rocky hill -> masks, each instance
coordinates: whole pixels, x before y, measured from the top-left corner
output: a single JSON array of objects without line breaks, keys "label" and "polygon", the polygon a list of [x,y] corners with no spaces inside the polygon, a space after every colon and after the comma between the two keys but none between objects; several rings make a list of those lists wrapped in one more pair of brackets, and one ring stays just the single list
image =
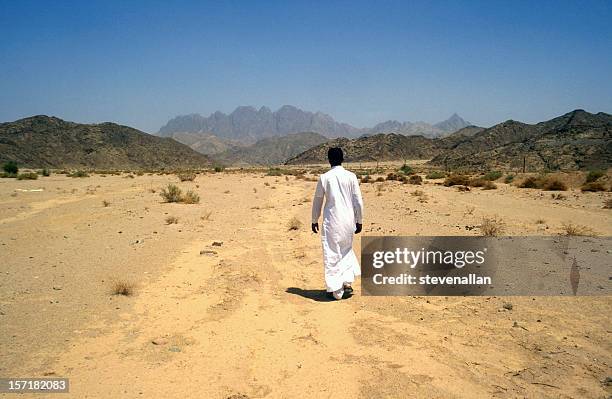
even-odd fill
[{"label": "rocky hill", "polygon": [[582,110],[576,110],[551,120],[532,125],[510,120],[481,131],[470,137],[443,139],[444,151],[430,161],[431,164],[450,168],[488,169],[503,168],[521,168],[525,161],[527,170],[558,169],[566,170],[600,168],[612,167],[612,115],[604,113],[592,114]]},{"label": "rocky hill", "polygon": [[464,120],[455,113],[447,119],[434,125],[424,122],[402,122],[391,120],[377,124],[377,125],[370,129],[368,131],[365,135],[372,135],[380,133],[394,133],[406,135],[421,135],[425,137],[432,138],[445,136],[465,127],[470,126],[470,123]]},{"label": "rocky hill", "polygon": [[225,164],[232,165],[270,165],[281,164],[286,160],[311,148],[328,141],[329,139],[317,133],[309,132],[305,132],[283,136],[261,139],[254,144],[246,147],[234,148],[215,155],[215,158]]},{"label": "rocky hill", "polygon": [[237,141],[220,138],[212,134],[200,133],[177,132],[168,137],[170,137],[179,142],[189,146],[197,152],[207,155],[213,155],[243,147],[245,145]]},{"label": "rocky hill", "polygon": [[390,134],[380,134],[362,137],[355,139],[339,138],[317,146],[310,149],[294,157],[287,160],[285,164],[304,164],[323,163],[327,162],[327,150],[331,147],[342,147],[347,162],[364,161],[381,161],[411,159],[430,159],[440,153],[440,149],[439,140],[435,140],[419,136],[408,136],[392,133]]},{"label": "rocky hill", "polygon": [[210,158],[170,138],[162,138],[150,135],[132,128],[111,123],[91,124],[82,124],[64,121],[58,118],[40,115],[11,122],[0,124],[0,162],[15,161],[18,165],[28,167],[77,168],[124,169],[162,168],[173,169],[203,167],[211,164]]},{"label": "rocky hill", "polygon": [[374,161],[412,159],[431,159],[429,164],[454,170],[459,169],[485,170],[498,169],[521,169],[524,161],[528,170],[560,169],[567,170],[603,168],[612,167],[612,115],[604,113],[592,114],[582,110],[576,110],[554,119],[536,124],[528,124],[510,120],[485,129],[474,126],[466,127],[446,137],[432,139],[419,136],[406,136],[395,134],[382,134],[354,139],[337,139],[311,149],[288,160],[289,164],[325,163],[327,150],[331,146],[340,146],[346,151],[348,161]]}]

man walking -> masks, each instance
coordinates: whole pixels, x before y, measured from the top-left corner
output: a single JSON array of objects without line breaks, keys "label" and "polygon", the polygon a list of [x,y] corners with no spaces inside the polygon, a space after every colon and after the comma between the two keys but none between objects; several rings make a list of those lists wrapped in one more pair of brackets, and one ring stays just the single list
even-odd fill
[{"label": "man walking", "polygon": [[316,234],[319,230],[318,220],[321,213],[324,198],[326,199],[324,209],[321,235],[325,272],[326,291],[336,299],[341,299],[345,291],[350,294],[353,290],[351,286],[356,276],[360,276],[360,267],[352,247],[353,239],[353,233],[357,234],[361,232],[362,226],[363,203],[358,181],[355,174],[344,169],[341,165],[344,159],[341,148],[330,148],[328,152],[328,159],[332,169],[323,174],[319,178],[313,201],[312,212],[312,231]]}]

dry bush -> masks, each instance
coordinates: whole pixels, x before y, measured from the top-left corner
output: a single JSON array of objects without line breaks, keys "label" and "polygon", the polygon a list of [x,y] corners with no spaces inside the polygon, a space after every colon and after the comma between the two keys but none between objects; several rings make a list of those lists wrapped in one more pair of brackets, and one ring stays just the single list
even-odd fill
[{"label": "dry bush", "polygon": [[538,224],[544,224],[546,223],[544,219],[540,218],[536,220],[535,223]]},{"label": "dry bush", "polygon": [[422,177],[419,175],[414,174],[416,175],[411,175],[408,180],[409,185],[410,184],[417,185],[421,185],[423,181]]},{"label": "dry bush", "polygon": [[605,191],[606,189],[603,183],[595,181],[596,182],[592,182],[586,183],[581,187],[581,191],[584,192],[596,192]]},{"label": "dry bush", "polygon": [[465,175],[461,175],[456,174],[449,176],[445,179],[444,184],[444,186],[450,187],[449,186],[461,185],[466,186],[470,185],[470,180],[468,176]]},{"label": "dry bush", "polygon": [[387,181],[391,181],[402,180],[402,177],[395,173],[392,172],[388,174],[386,178]]},{"label": "dry bush", "polygon": [[204,212],[202,216],[200,216],[200,219],[204,221],[210,221],[211,219],[212,211],[206,211],[208,212]]},{"label": "dry bush", "polygon": [[180,201],[181,203],[190,204],[196,204],[200,202],[200,197],[198,194],[191,190],[190,190],[185,193],[185,195],[181,197]]},{"label": "dry bush", "polygon": [[165,221],[167,225],[173,224],[177,224],[178,222],[178,217],[174,216],[169,216],[165,218]]},{"label": "dry bush", "polygon": [[103,200],[102,203],[104,207],[108,207],[110,204],[110,202],[106,200]]},{"label": "dry bush", "polygon": [[420,190],[415,190],[410,193],[410,195],[418,197],[424,196],[425,195],[424,191]]},{"label": "dry bush", "polygon": [[499,171],[488,171],[482,178],[485,180],[489,181],[493,181],[498,180],[501,176],[502,178],[503,173]]},{"label": "dry bush", "polygon": [[551,196],[552,199],[555,200],[565,200],[567,197],[564,195],[560,193],[552,193]]},{"label": "dry bush", "polygon": [[173,184],[169,184],[165,189],[164,187],[160,193],[160,195],[166,202],[171,203],[175,203],[180,202],[182,197],[182,193],[181,189],[177,186]]},{"label": "dry bush", "polygon": [[491,237],[498,236],[504,232],[506,227],[504,222],[501,218],[497,217],[484,217],[480,226],[479,227],[482,235]]},{"label": "dry bush", "polygon": [[567,185],[559,179],[552,177],[549,178],[547,178],[542,182],[542,186],[543,190],[550,191],[567,191]]},{"label": "dry bush", "polygon": [[116,295],[131,296],[135,294],[136,290],[136,286],[133,282],[122,280],[117,280],[112,283],[111,290],[111,294]]},{"label": "dry bush", "polygon": [[288,230],[290,231],[294,230],[298,230],[302,227],[302,223],[297,217],[293,217],[288,223]]},{"label": "dry bush", "polygon": [[468,187],[468,186],[460,185],[456,187],[459,192],[468,192],[472,190]]},{"label": "dry bush", "polygon": [[379,177],[374,181],[377,182],[384,182],[385,180],[385,178],[383,177]]},{"label": "dry bush", "polygon": [[481,178],[472,178],[471,180],[470,178],[468,185],[471,187],[484,187],[484,185],[488,182]]},{"label": "dry bush", "polygon": [[603,209],[612,209],[612,198],[607,198],[609,199],[604,200],[603,207]]},{"label": "dry bush", "polygon": [[189,173],[185,172],[187,173],[182,173],[178,174],[178,177],[181,182],[190,181],[194,181],[196,178],[196,174],[194,173]]},{"label": "dry bush", "polygon": [[270,186],[270,183],[268,182],[264,182],[265,187],[266,186]]},{"label": "dry bush", "polygon": [[474,210],[475,212],[475,207],[473,206],[467,206],[466,208],[466,212],[464,214],[465,216],[469,215],[473,215]]},{"label": "dry bush", "polygon": [[490,190],[497,189],[497,185],[491,181],[487,180],[485,180],[485,182],[482,187],[483,190]]},{"label": "dry bush", "polygon": [[586,183],[591,183],[596,181],[600,178],[604,176],[605,176],[605,172],[601,170],[590,170],[586,177]]},{"label": "dry bush", "polygon": [[80,170],[78,170],[74,172],[67,175],[68,177],[79,178],[85,177],[89,177],[89,175],[87,172]]},{"label": "dry bush", "polygon": [[17,180],[34,180],[38,179],[38,174],[35,172],[28,172],[24,173],[21,173],[17,175]]},{"label": "dry bush", "polygon": [[563,223],[562,226],[563,231],[563,235],[572,236],[594,236],[594,231],[590,228],[586,226],[574,224],[570,222],[566,223]]},{"label": "dry bush", "polygon": [[530,176],[528,177],[527,177],[520,183],[518,187],[520,188],[524,188],[533,189],[540,188],[540,183],[536,177]]},{"label": "dry bush", "polygon": [[441,179],[446,177],[446,173],[439,171],[431,171],[433,172],[429,172],[426,176],[427,179],[435,180],[436,179]]}]

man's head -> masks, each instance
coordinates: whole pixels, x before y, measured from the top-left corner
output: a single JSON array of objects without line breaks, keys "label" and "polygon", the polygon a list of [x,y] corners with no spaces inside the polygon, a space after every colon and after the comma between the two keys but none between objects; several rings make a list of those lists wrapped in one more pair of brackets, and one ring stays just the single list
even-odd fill
[{"label": "man's head", "polygon": [[328,158],[329,162],[332,167],[335,166],[341,165],[344,159],[343,152],[341,148],[337,147],[333,147],[328,150]]}]

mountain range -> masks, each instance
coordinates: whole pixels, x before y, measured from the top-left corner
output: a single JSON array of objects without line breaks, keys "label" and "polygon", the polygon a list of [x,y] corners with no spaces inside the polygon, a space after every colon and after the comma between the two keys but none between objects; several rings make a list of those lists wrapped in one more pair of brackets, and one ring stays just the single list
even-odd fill
[{"label": "mountain range", "polygon": [[485,129],[473,126],[463,128],[443,138],[430,138],[419,136],[406,136],[395,134],[381,134],[353,139],[338,139],[312,148],[288,160],[286,164],[309,164],[326,162],[326,150],[332,146],[341,146],[344,150],[347,162],[373,160],[379,161],[409,159],[430,159],[429,164],[450,169],[474,169],[487,170],[499,168],[521,168],[524,162],[528,170],[556,169],[573,170],[578,169],[607,168],[612,166],[612,115],[601,112],[594,114],[581,110],[575,110],[559,117],[535,124],[528,124],[510,120]]},{"label": "mountain range", "polygon": [[211,162],[210,158],[170,138],[157,137],[140,131],[133,128],[112,123],[84,124],[69,122],[53,117],[39,115],[10,122],[0,124],[0,163],[15,161],[19,166],[32,167],[121,169],[184,169],[210,166]]},{"label": "mountain range", "polygon": [[[173,137],[186,144],[191,145],[188,141],[192,140],[195,136],[199,136],[206,141],[213,135],[223,140],[231,140],[244,144],[251,144],[262,138],[272,137],[304,132],[314,132],[329,138],[345,137],[350,138],[381,133],[395,133],[407,135],[422,135],[428,137],[438,137],[447,135],[470,124],[454,113],[449,119],[432,125],[424,122],[400,122],[392,120],[380,123],[372,128],[358,128],[345,123],[336,122],[330,115],[319,112],[309,112],[290,105],[285,105],[273,112],[267,107],[262,107],[258,110],[250,106],[240,106],[228,115],[218,111],[207,117],[197,114],[178,116],[171,120],[158,131],[159,136]],[[203,153],[213,154],[208,149],[201,146],[197,148],[191,147]],[[191,138],[185,139],[186,132],[190,134]]]}]

